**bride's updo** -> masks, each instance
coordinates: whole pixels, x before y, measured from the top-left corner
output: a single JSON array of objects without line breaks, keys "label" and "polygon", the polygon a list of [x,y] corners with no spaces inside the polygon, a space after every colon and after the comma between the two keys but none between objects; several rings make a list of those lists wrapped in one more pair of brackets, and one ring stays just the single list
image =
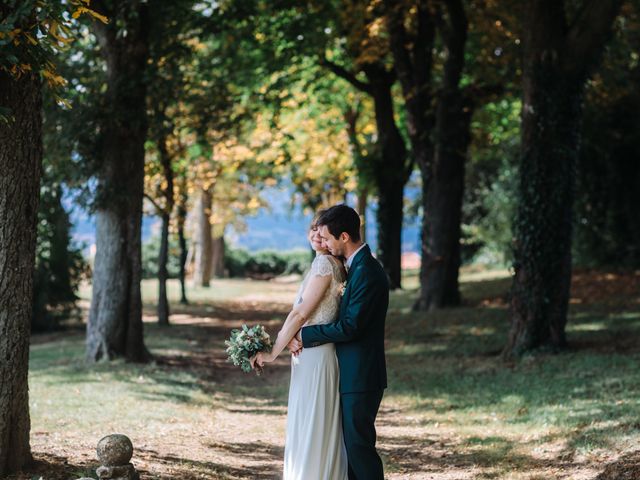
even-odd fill
[{"label": "bride's updo", "polygon": [[317,230],[319,226],[318,223],[319,218],[326,212],[326,209],[322,209],[318,211],[317,211],[312,220],[309,226],[309,230],[313,230],[313,231]]}]

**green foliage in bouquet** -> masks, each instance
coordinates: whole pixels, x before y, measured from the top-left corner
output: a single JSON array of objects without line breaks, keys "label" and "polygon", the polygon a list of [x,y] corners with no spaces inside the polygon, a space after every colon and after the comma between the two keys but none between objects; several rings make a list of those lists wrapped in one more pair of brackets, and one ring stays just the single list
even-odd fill
[{"label": "green foliage in bouquet", "polygon": [[[224,342],[227,346],[228,361],[241,368],[245,372],[249,373],[252,369],[249,359],[256,354],[263,351],[270,352],[272,347],[272,342],[270,336],[261,325],[256,325],[252,327],[243,324],[241,329],[235,329],[231,331],[231,335],[229,340]],[[256,367],[256,372],[259,376],[262,372],[262,368]]]}]

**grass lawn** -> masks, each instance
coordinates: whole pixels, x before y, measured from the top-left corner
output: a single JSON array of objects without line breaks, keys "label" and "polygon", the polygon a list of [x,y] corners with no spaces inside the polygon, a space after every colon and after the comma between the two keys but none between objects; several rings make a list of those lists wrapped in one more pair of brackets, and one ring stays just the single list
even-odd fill
[{"label": "grass lawn", "polygon": [[[406,290],[393,293],[387,325],[387,354],[390,382],[378,419],[378,444],[388,479],[640,479],[640,274],[581,272],[574,277],[568,333],[572,349],[559,355],[537,354],[515,363],[504,363],[498,356],[509,326],[505,298],[510,281],[504,272],[466,272],[462,279],[464,306],[430,314],[414,314],[410,309],[417,283],[413,276],[405,279]],[[233,479],[278,478],[282,463],[288,382],[288,357],[284,355],[260,377],[244,374],[225,362],[224,341],[230,329],[245,323],[262,323],[274,334],[296,292],[297,282],[214,281],[211,288],[188,291],[192,304],[177,306],[177,284],[172,282],[168,291],[173,303],[172,327],[163,329],[154,325],[155,282],[144,281],[146,343],[157,359],[150,365],[136,365],[119,362],[89,366],[83,363],[83,329],[73,328],[54,334],[35,335],[32,340],[30,373],[32,448],[37,462],[31,472],[12,478],[54,480],[96,475],[95,445],[106,433],[126,433],[136,447],[133,461],[144,479]],[[90,292],[84,288],[82,296],[89,299]]]}]

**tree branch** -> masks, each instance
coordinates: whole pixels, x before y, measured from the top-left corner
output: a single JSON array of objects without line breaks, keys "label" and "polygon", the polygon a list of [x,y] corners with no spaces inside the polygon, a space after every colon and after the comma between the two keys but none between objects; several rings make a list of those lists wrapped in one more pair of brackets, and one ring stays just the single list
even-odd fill
[{"label": "tree branch", "polygon": [[153,205],[157,212],[157,213],[161,215],[161,214],[165,213],[164,209],[148,194],[145,191],[144,196],[152,205]]},{"label": "tree branch", "polygon": [[449,35],[451,35],[451,41],[458,43],[464,43],[466,40],[466,34],[468,27],[468,22],[463,3],[461,0],[445,0],[449,21]]},{"label": "tree branch", "polygon": [[350,83],[357,89],[368,94],[372,94],[371,86],[368,83],[358,80],[355,75],[340,65],[336,64],[325,58],[320,61],[321,65],[327,68],[331,71],[336,75]]},{"label": "tree branch", "polygon": [[415,85],[412,78],[412,74],[414,67],[408,45],[408,36],[404,24],[404,9],[402,3],[397,0],[385,0],[384,4],[386,8],[386,22],[390,37],[390,46],[394,59],[394,66],[401,84],[405,98],[411,98],[414,94]]},{"label": "tree branch", "polygon": [[418,21],[417,34],[414,40],[413,52],[413,59],[415,70],[414,77],[414,81],[423,85],[431,85],[431,80],[433,64],[433,54],[432,54],[435,38],[435,29],[434,14],[429,5],[429,0],[423,0],[418,3]]},{"label": "tree branch", "polygon": [[457,87],[464,67],[464,50],[467,37],[468,23],[463,4],[461,0],[445,0],[448,16],[448,21],[442,29],[442,33],[448,52],[448,57],[444,69],[444,88],[453,88]]}]

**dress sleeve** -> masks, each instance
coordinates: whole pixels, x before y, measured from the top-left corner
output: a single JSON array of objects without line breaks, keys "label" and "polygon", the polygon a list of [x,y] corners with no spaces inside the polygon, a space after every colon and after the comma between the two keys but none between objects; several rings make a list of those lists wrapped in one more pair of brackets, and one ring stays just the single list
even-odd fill
[{"label": "dress sleeve", "polygon": [[332,263],[327,255],[320,255],[312,262],[311,272],[311,276],[326,276],[333,275],[334,268]]}]

